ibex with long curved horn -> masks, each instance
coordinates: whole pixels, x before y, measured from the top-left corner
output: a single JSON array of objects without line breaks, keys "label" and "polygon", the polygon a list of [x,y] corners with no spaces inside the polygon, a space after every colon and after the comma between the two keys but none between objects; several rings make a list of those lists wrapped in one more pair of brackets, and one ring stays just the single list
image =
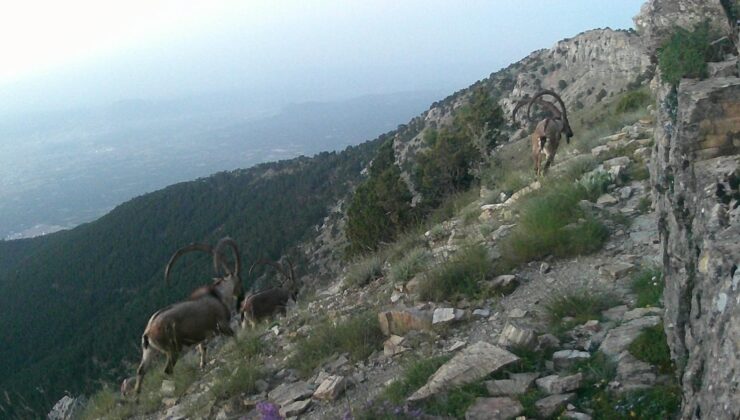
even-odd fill
[{"label": "ibex with long curved horn", "polygon": [[[238,247],[234,240],[228,237],[224,237],[218,242],[215,248],[209,245],[200,243],[193,243],[179,249],[171,257],[165,269],[165,282],[169,284],[169,276],[173,265],[177,259],[184,254],[193,251],[197,251],[204,252],[211,255],[213,259],[213,267],[216,275],[212,284],[227,302],[227,305],[232,313],[236,313],[238,306],[244,295],[244,291],[240,275],[241,261]],[[232,271],[223,259],[222,248],[225,246],[230,246],[234,255],[234,268]],[[202,294],[207,293],[209,286],[204,286],[193,291],[190,296],[191,299],[196,298]],[[223,270],[224,276],[220,277],[221,270]]]},{"label": "ibex with long curved horn", "polygon": [[[165,374],[171,374],[179,356],[185,347],[196,345],[201,355],[200,366],[204,368],[206,357],[206,341],[219,333],[233,337],[234,333],[230,326],[231,315],[235,310],[243,289],[239,275],[241,263],[237,244],[230,238],[226,237],[220,240],[215,248],[205,244],[194,243],[177,250],[168,263],[165,270],[165,279],[167,283],[173,263],[183,254],[193,251],[202,251],[212,255],[214,267],[217,277],[220,269],[224,270],[225,276],[216,278],[213,284],[201,287],[191,293],[189,300],[170,305],[154,313],[149,320],[142,336],[142,359],[138,368],[134,390],[138,395],[147,368],[156,350],[166,355]],[[221,249],[228,244],[235,254],[234,269],[230,269],[224,260]],[[123,392],[126,386],[124,381]]]},{"label": "ibex with long curved horn", "polygon": [[[530,119],[532,106],[536,104],[542,106],[548,110],[552,116],[545,118],[538,123],[532,135],[532,155],[537,176],[544,175],[552,163],[562,135],[565,135],[567,144],[573,135],[567,116],[567,110],[564,103],[559,95],[553,91],[549,90],[542,90],[529,99],[519,102],[513,111],[512,119],[516,120],[516,113],[522,106],[527,105],[527,118]],[[545,95],[549,95],[555,98],[560,106],[560,110],[552,103],[540,98]],[[541,159],[543,154],[545,158],[544,168]]]},{"label": "ibex with long curved horn", "polygon": [[287,259],[288,270],[283,266],[273,261],[265,259],[259,259],[250,269],[250,275],[257,264],[265,264],[274,267],[288,281],[288,285],[284,282],[278,287],[273,287],[251,294],[244,299],[240,311],[241,315],[242,327],[245,328],[248,321],[253,328],[258,320],[268,317],[273,316],[278,313],[286,314],[289,300],[297,301],[297,290],[295,280],[295,275],[292,263]]}]

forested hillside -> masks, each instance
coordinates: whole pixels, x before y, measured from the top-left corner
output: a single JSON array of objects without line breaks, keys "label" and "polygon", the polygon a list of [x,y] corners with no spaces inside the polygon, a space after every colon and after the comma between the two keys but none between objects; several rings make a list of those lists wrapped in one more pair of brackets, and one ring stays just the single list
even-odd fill
[{"label": "forested hillside", "polygon": [[0,405],[3,410],[26,408],[41,412],[55,402],[63,391],[78,393],[88,391],[100,380],[116,380],[139,356],[139,338],[147,319],[157,308],[183,297],[196,285],[210,281],[209,263],[202,256],[188,255],[174,271],[174,285],[167,291],[163,281],[163,269],[169,257],[177,248],[193,241],[213,242],[223,236],[230,235],[240,244],[245,265],[259,256],[277,258],[304,238],[326,216],[329,206],[348,193],[361,177],[361,171],[373,156],[380,140],[347,149],[340,153],[323,153],[311,158],[302,157],[178,184],[124,203],[99,220],[68,231],[30,240],[0,242],[0,348],[0,389],[9,395]]}]

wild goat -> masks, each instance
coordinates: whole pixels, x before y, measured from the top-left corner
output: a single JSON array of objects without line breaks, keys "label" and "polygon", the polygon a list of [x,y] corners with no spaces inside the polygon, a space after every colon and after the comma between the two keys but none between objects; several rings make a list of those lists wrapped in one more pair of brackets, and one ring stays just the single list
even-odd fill
[{"label": "wild goat", "polygon": [[[171,374],[181,351],[187,346],[197,345],[201,355],[200,366],[204,368],[206,357],[206,340],[218,334],[233,336],[234,333],[229,324],[243,290],[239,274],[241,264],[238,247],[231,238],[226,237],[220,240],[215,248],[205,244],[194,243],[177,250],[168,263],[165,269],[165,280],[167,284],[173,263],[183,254],[192,251],[202,251],[212,255],[216,276],[220,274],[219,268],[225,271],[224,277],[215,278],[213,284],[201,287],[191,293],[189,300],[170,305],[154,313],[149,320],[142,336],[142,359],[137,371],[136,382],[134,389],[137,395],[140,391],[143,378],[156,350],[166,355],[167,360],[164,373]],[[224,260],[221,250],[226,245],[230,246],[234,253],[234,270],[230,269]],[[121,390],[125,393],[125,380]]]},{"label": "wild goat", "polygon": [[[545,118],[538,123],[532,135],[532,155],[537,176],[544,175],[547,171],[553,160],[556,152],[559,146],[561,136],[565,135],[567,144],[573,135],[567,116],[567,111],[565,105],[560,96],[553,91],[549,90],[542,90],[529,99],[526,99],[518,103],[514,109],[512,117],[516,122],[516,113],[522,106],[527,105],[527,118],[531,119],[531,110],[534,104],[542,106],[548,110],[552,116]],[[560,106],[560,110],[551,102],[546,101],[540,97],[545,95],[549,95],[555,98]],[[545,159],[544,168],[541,160],[544,153]]]},{"label": "wild goat", "polygon": [[166,355],[165,374],[171,374],[181,351],[187,346],[197,345],[201,355],[200,367],[205,367],[206,351],[205,341],[219,334],[233,337],[234,333],[230,326],[231,313],[223,296],[216,285],[210,285],[203,289],[197,297],[168,306],[154,313],[148,322],[142,337],[142,359],[137,371],[135,390],[136,394],[140,393],[143,378],[156,350]]},{"label": "wild goat", "polygon": [[244,300],[241,307],[241,319],[242,327],[246,328],[247,321],[254,328],[258,320],[273,316],[278,313],[286,314],[289,300],[297,301],[297,291],[295,281],[295,275],[293,266],[289,260],[287,262],[289,270],[288,271],[281,265],[273,261],[265,259],[259,259],[250,269],[250,275],[257,264],[266,264],[275,268],[289,282],[288,286],[284,283],[279,287],[273,287],[248,295]]},{"label": "wild goat", "polygon": [[[170,259],[165,269],[165,282],[169,285],[169,276],[173,265],[178,258],[187,252],[196,251],[200,251],[212,255],[214,271],[216,274],[212,284],[218,291],[224,299],[229,309],[232,313],[236,313],[239,303],[243,299],[244,293],[242,282],[240,276],[241,261],[238,247],[234,240],[228,237],[220,239],[215,248],[209,245],[200,243],[193,243],[177,250]],[[223,259],[222,248],[227,245],[231,248],[234,254],[234,269],[231,270]],[[210,286],[204,286],[194,290],[189,297],[193,299],[205,294],[209,293]],[[222,269],[224,272],[224,277],[219,277]]]}]

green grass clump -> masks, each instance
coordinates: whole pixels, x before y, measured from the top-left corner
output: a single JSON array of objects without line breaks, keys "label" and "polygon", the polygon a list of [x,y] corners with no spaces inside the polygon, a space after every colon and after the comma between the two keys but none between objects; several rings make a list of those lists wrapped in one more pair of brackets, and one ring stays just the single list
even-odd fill
[{"label": "green grass clump", "polygon": [[571,373],[583,373],[583,379],[582,385],[577,392],[578,407],[587,408],[602,413],[609,411],[612,405],[611,396],[608,390],[608,385],[616,376],[617,365],[615,360],[600,352],[595,352],[590,359],[575,364],[571,369]]},{"label": "green grass clump", "polygon": [[611,418],[661,419],[672,419],[677,417],[678,411],[681,405],[681,392],[679,387],[675,385],[659,385],[648,389],[630,392],[615,402],[617,416]]},{"label": "green grass clump", "polygon": [[692,32],[677,26],[673,34],[658,52],[658,62],[663,80],[668,83],[675,86],[685,77],[692,78],[703,78],[707,76],[707,61],[711,56],[710,33],[708,23],[698,25]]},{"label": "green grass clump", "polygon": [[455,388],[444,394],[435,396],[424,402],[423,409],[425,413],[435,416],[441,416],[444,418],[449,418],[464,419],[466,412],[478,397],[488,397],[488,392],[483,380]]},{"label": "green grass clump", "polygon": [[632,290],[637,296],[636,304],[638,307],[661,306],[661,301],[663,293],[664,283],[662,272],[656,267],[647,267],[636,273],[633,277],[631,285]]},{"label": "green grass clump", "polygon": [[401,283],[410,280],[413,276],[422,271],[431,258],[431,255],[429,251],[421,247],[417,247],[408,252],[402,259],[391,266],[389,274],[390,279],[395,283]]},{"label": "green grass clump", "polygon": [[[602,320],[601,312],[618,304],[617,298],[610,293],[581,291],[573,294],[555,296],[547,303],[545,307],[550,324],[560,331],[565,331],[576,325],[582,324],[590,320]],[[566,323],[561,320],[565,317],[570,317],[575,318],[570,322]]]},{"label": "green grass clump", "polygon": [[382,273],[383,260],[379,254],[372,254],[362,259],[357,261],[349,267],[345,280],[345,286],[352,287],[361,287],[366,285],[372,281],[381,277]]},{"label": "green grass clump", "polygon": [[589,198],[589,192],[582,186],[570,183],[560,183],[547,187],[543,187],[544,191],[536,193],[524,201],[520,208],[521,216],[518,224],[502,244],[502,256],[506,266],[511,267],[550,255],[561,257],[591,253],[600,249],[608,236],[608,230],[602,223],[590,215],[586,215],[578,205],[579,201]]},{"label": "green grass clump", "polygon": [[528,418],[534,418],[532,419],[540,418],[539,412],[534,404],[541,399],[547,397],[547,394],[537,388],[531,388],[525,393],[517,397],[519,401],[522,405],[523,409],[522,415]]},{"label": "green grass clump", "polygon": [[646,107],[651,102],[652,98],[646,87],[644,88],[628,92],[621,97],[617,102],[616,109],[617,113],[622,113],[634,111]]},{"label": "green grass clump", "polygon": [[656,366],[661,373],[672,373],[674,369],[674,365],[671,359],[666,337],[662,323],[653,327],[645,328],[637,338],[629,345],[629,351],[632,355],[641,360]]},{"label": "green grass clump", "polygon": [[384,338],[379,326],[377,316],[371,312],[365,312],[345,321],[335,325],[329,321],[325,321],[312,330],[310,335],[297,342],[295,355],[288,361],[289,367],[297,369],[304,375],[308,376],[314,369],[322,364],[328,357],[338,353],[348,353],[353,361],[363,360],[369,356],[372,352],[380,347]]},{"label": "green grass clump", "polygon": [[413,361],[406,366],[402,378],[390,384],[383,392],[383,397],[393,403],[398,404],[402,403],[414,392],[423,386],[434,373],[445,363],[450,359],[448,356],[440,356],[431,358]]},{"label": "green grass clump", "polygon": [[92,420],[106,417],[115,418],[124,418],[132,415],[136,412],[134,405],[121,401],[119,393],[114,390],[114,387],[106,385],[91,397],[80,416],[81,420]]},{"label": "green grass clump", "polygon": [[651,198],[649,196],[645,195],[646,196],[641,197],[639,201],[637,206],[637,210],[642,214],[645,214],[649,212],[651,208],[652,202]]},{"label": "green grass clump", "polygon": [[481,290],[480,282],[486,279],[493,269],[493,264],[484,245],[477,244],[461,248],[456,255],[450,259],[429,272],[419,287],[419,295],[422,300],[430,300],[435,301],[450,300],[455,301],[462,296],[473,297],[478,295]]},{"label": "green grass clump", "polygon": [[264,349],[264,345],[256,334],[249,332],[240,332],[236,339],[227,341],[221,353],[224,357],[223,372],[214,376],[213,385],[210,392],[214,399],[226,399],[241,393],[256,393],[256,381],[261,378],[263,374],[258,359]]}]

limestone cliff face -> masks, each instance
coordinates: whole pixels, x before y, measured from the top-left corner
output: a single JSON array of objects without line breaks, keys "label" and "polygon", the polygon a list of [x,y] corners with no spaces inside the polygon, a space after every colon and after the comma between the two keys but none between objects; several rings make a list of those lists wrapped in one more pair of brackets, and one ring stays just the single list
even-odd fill
[{"label": "limestone cliff face", "polygon": [[[683,391],[682,418],[725,419],[740,419],[740,249],[740,99],[740,80],[736,65],[729,65],[722,76],[700,81],[684,79],[677,89],[677,105],[670,88],[656,84],[659,108],[651,172],[651,177],[657,204],[666,287],[664,297],[666,310],[665,327],[673,358],[677,363],[679,378]],[[648,37],[659,36],[671,19],[677,23],[700,18],[696,14],[703,7],[719,6],[719,2],[651,1],[645,7],[637,23]],[[716,17],[717,30],[726,30],[726,21]],[[672,19],[673,14],[685,11],[686,17]],[[690,3],[697,7],[686,11]]]},{"label": "limestone cliff face", "polygon": [[635,26],[650,53],[654,53],[670,35],[675,25],[689,30],[702,21],[708,21],[712,27],[725,34],[731,33],[730,22],[719,0],[649,0],[643,5],[639,14],[634,17]]}]

